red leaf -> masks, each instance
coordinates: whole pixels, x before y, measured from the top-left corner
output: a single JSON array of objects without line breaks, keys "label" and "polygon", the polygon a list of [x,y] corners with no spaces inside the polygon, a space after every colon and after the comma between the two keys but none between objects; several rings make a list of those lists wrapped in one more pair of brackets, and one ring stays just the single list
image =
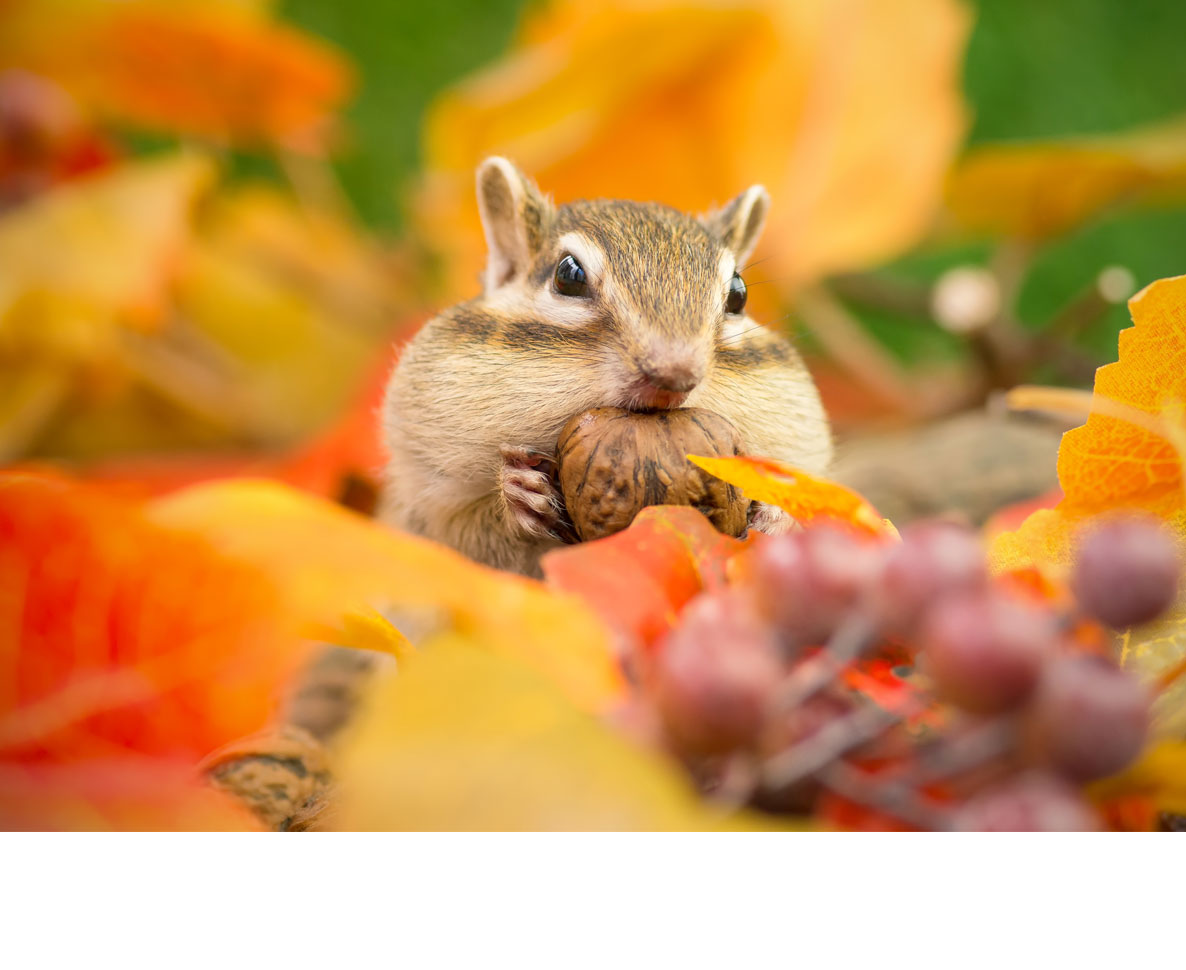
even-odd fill
[{"label": "red leaf", "polygon": [[684,605],[701,591],[719,589],[726,584],[726,562],[746,547],[747,543],[719,533],[704,516],[690,507],[660,506],[643,509],[628,529],[607,538],[555,551],[544,556],[543,569],[549,584],[583,597],[619,636],[649,645],[674,625]]}]

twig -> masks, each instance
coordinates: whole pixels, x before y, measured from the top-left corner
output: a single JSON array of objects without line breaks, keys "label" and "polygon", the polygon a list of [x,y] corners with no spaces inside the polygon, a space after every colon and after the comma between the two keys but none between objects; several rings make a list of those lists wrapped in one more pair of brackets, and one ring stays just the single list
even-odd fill
[{"label": "twig", "polygon": [[1016,720],[1011,716],[1002,716],[975,725],[967,731],[945,739],[933,748],[920,750],[916,761],[895,782],[918,788],[975,768],[1003,754],[1012,748],[1018,738]]},{"label": "twig", "polygon": [[773,699],[772,707],[775,712],[787,711],[799,706],[835,680],[840,673],[875,642],[877,631],[875,623],[863,613],[853,612],[842,621],[821,653],[804,662],[787,679]]},{"label": "twig", "polygon": [[876,776],[859,770],[844,762],[838,761],[820,773],[817,777],[824,786],[851,801],[895,817],[918,829],[927,830],[940,830],[948,828],[941,812],[911,789],[904,786],[889,786],[878,784]]},{"label": "twig", "polygon": [[852,750],[877,738],[895,724],[901,721],[906,715],[871,706],[829,723],[805,741],[770,759],[762,768],[762,780],[765,787],[775,791],[786,789],[816,773]]},{"label": "twig", "polygon": [[917,387],[902,367],[867,333],[859,322],[834,296],[820,285],[805,290],[799,295],[796,306],[804,323],[829,354],[843,367],[885,399],[906,413],[917,413],[919,409]]}]

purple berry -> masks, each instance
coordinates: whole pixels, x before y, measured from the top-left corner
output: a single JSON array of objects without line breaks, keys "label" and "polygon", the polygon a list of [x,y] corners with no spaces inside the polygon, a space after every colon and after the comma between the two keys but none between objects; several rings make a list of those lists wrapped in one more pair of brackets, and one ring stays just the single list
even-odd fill
[{"label": "purple berry", "polygon": [[1177,548],[1171,537],[1155,522],[1138,519],[1124,519],[1103,524],[1085,537],[1081,545],[1072,580],[1074,594],[1085,612],[1112,628],[1121,629],[1151,621],[1164,612],[1176,599],[1180,572],[1182,567]]}]

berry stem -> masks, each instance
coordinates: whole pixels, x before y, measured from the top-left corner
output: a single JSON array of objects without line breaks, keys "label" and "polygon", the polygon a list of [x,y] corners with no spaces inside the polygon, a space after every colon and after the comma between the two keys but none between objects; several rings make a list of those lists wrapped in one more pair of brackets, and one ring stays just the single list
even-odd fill
[{"label": "berry stem", "polygon": [[826,725],[804,742],[768,760],[762,770],[763,786],[774,791],[784,790],[814,774],[852,750],[875,739],[904,718],[906,714],[891,712],[877,706],[870,706]]},{"label": "berry stem", "polygon": [[821,652],[803,663],[789,676],[773,699],[773,712],[789,711],[802,704],[830,684],[855,660],[876,642],[878,632],[875,623],[863,613],[854,612],[848,615],[836,630]]}]

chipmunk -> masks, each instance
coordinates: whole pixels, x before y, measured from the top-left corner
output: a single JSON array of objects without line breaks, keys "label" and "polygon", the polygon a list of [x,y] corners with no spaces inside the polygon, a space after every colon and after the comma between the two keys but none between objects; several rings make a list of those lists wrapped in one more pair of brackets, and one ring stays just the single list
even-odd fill
[{"label": "chipmunk", "polygon": [[[389,459],[379,517],[398,528],[445,543],[480,563],[538,577],[541,555],[562,543],[558,533],[564,506],[549,473],[560,429],[572,415],[600,405],[638,409],[696,407],[716,411],[737,426],[748,453],[781,460],[813,473],[822,472],[832,456],[831,433],[816,389],[798,353],[784,338],[745,316],[746,287],[739,272],[762,231],[770,200],[761,185],[749,188],[719,210],[699,219],[659,204],[587,200],[555,207],[510,161],[492,156],[477,168],[477,198],[488,251],[481,296],[445,310],[424,326],[405,348],[388,384],[382,414]],[[750,527],[774,533],[791,525],[788,516],[772,506],[754,505]]]}]

